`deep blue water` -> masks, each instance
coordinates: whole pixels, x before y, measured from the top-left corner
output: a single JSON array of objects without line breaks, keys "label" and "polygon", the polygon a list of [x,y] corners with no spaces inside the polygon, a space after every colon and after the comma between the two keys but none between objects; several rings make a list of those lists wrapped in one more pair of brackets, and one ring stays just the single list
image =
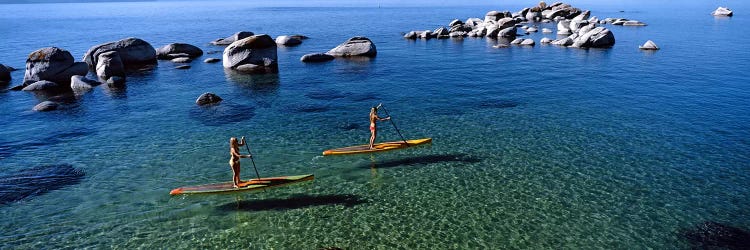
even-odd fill
[{"label": "deep blue water", "polygon": [[[0,63],[22,69],[29,52],[52,45],[69,50],[79,60],[91,46],[128,37],[139,37],[157,47],[174,42],[193,43],[209,53],[191,63],[190,70],[176,70],[171,62],[161,61],[155,70],[129,75],[126,90],[112,90],[103,85],[72,100],[59,111],[39,113],[30,109],[46,97],[24,92],[0,91],[0,187],[31,193],[27,196],[4,196],[0,206],[0,248],[116,247],[171,248],[309,248],[332,247],[373,249],[558,248],[686,248],[692,246],[683,233],[708,220],[750,231],[750,102],[747,2],[733,2],[729,7],[738,14],[728,19],[710,16],[717,3],[583,5],[572,3],[600,18],[621,17],[647,22],[645,27],[608,26],[618,40],[613,48],[584,50],[541,45],[538,39],[555,34],[531,33],[537,47],[492,48],[498,41],[483,39],[409,41],[401,38],[403,32],[438,28],[456,18],[482,17],[488,10],[519,10],[536,2],[504,6],[452,7],[316,8],[260,7],[238,2],[153,2],[141,3],[49,4],[0,5]],[[192,197],[169,197],[168,192],[174,187],[230,180],[232,175],[226,162],[228,137],[247,135],[261,176],[315,173],[315,182],[257,193]],[[298,47],[278,48],[279,75],[240,76],[201,59],[220,56],[223,49],[208,42],[242,30],[277,35],[302,34],[311,37]],[[431,146],[374,155],[322,158],[320,154],[324,149],[364,143],[368,140],[367,119],[369,107],[383,102],[406,138],[433,137]],[[324,52],[355,35],[369,36],[377,46],[378,56],[371,60],[337,60],[319,64],[302,64],[298,58],[307,53]],[[214,92],[226,100],[216,108],[198,108],[193,102],[203,92]],[[637,46],[650,39],[663,49],[655,52],[640,52]],[[380,140],[398,140],[395,130],[383,123]],[[252,177],[251,163],[243,161],[243,179]],[[22,82],[23,70],[13,72],[12,86]],[[554,29],[556,24],[539,24]]]}]

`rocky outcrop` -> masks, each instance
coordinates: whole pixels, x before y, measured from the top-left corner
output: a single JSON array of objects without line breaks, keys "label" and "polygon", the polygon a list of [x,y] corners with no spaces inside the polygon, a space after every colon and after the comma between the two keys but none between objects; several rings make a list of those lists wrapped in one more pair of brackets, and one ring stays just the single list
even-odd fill
[{"label": "rocky outcrop", "polygon": [[200,106],[212,104],[215,104],[220,102],[224,99],[213,93],[207,92],[198,97],[196,101],[196,104]]},{"label": "rocky outcrop", "polygon": [[576,38],[571,46],[573,47],[596,48],[605,48],[613,46],[615,43],[615,37],[611,31],[603,27],[597,27],[589,31],[584,34],[581,34]]},{"label": "rocky outcrop", "polygon": [[201,49],[193,45],[182,43],[172,43],[159,48],[156,51],[156,55],[158,59],[163,60],[171,60],[175,58],[181,57],[185,57],[194,58],[202,56],[205,53]]},{"label": "rocky outcrop", "polygon": [[277,45],[288,46],[295,46],[300,44],[303,42],[299,39],[291,36],[278,36],[275,41]]},{"label": "rocky outcrop", "polygon": [[48,111],[58,110],[59,105],[57,102],[49,101],[44,101],[34,106],[33,109],[35,111],[43,112]]},{"label": "rocky outcrop", "polygon": [[216,45],[229,45],[236,41],[255,35],[254,34],[253,32],[244,31],[240,31],[228,37],[224,38],[220,38],[215,40],[211,42],[211,44]]},{"label": "rocky outcrop", "polygon": [[726,16],[730,17],[733,16],[733,11],[728,8],[724,7],[718,7],[716,10],[711,13],[711,15],[716,16]]},{"label": "rocky outcrop", "polygon": [[321,53],[313,53],[311,54],[307,54],[301,57],[299,61],[306,62],[324,62],[329,61],[335,59],[335,57],[327,54]]},{"label": "rocky outcrop", "polygon": [[639,46],[639,49],[644,50],[659,50],[659,47],[651,40],[647,40],[643,45]]},{"label": "rocky outcrop", "polygon": [[95,71],[98,77],[112,87],[120,87],[124,86],[126,78],[126,73],[124,63],[123,63],[119,53],[113,50],[98,54],[96,61],[97,62]]},{"label": "rocky outcrop", "polygon": [[2,84],[7,83],[11,81],[11,76],[10,71],[5,65],[1,64],[0,65],[0,84]]},{"label": "rocky outcrop", "polygon": [[353,37],[349,39],[345,42],[330,50],[326,54],[338,57],[360,56],[371,57],[375,57],[377,54],[376,46],[374,44],[369,38],[363,37]]},{"label": "rocky outcrop", "polygon": [[23,86],[42,80],[47,80],[66,85],[69,84],[71,76],[76,75],[87,75],[88,69],[83,62],[75,63],[73,57],[68,51],[55,47],[49,47],[37,50],[31,53],[26,60],[26,69],[23,82]]},{"label": "rocky outcrop", "polygon": [[129,69],[134,69],[156,65],[157,62],[156,51],[147,41],[132,37],[121,40],[107,43],[95,46],[89,49],[84,56],[84,60],[88,65],[90,69],[95,69],[99,67],[98,64],[100,55],[104,53],[115,52],[117,53],[124,68]]},{"label": "rocky outcrop", "polygon": [[275,41],[269,36],[265,34],[251,36],[234,42],[225,48],[222,61],[224,68],[236,70],[245,73],[274,73],[278,72],[277,52],[277,47]]}]

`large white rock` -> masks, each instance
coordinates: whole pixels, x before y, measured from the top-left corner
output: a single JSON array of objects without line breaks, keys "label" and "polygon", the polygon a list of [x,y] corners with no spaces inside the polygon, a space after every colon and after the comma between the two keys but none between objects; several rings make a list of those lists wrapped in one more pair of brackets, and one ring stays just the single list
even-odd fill
[{"label": "large white rock", "polygon": [[648,40],[641,46],[639,46],[639,49],[644,50],[659,50],[659,48],[652,40]]},{"label": "large white rock", "polygon": [[717,16],[733,16],[733,11],[728,8],[724,7],[718,7],[716,10],[711,13],[712,15]]},{"label": "large white rock", "polygon": [[374,44],[369,38],[365,37],[361,37],[353,37],[349,39],[345,42],[330,50],[326,54],[338,57],[361,56],[371,57],[375,57],[377,54],[376,46]]},{"label": "large white rock", "polygon": [[278,72],[277,46],[275,42],[269,35],[263,34],[255,35],[236,41],[231,44],[224,50],[222,62],[224,68],[231,69],[246,73],[274,73]]}]

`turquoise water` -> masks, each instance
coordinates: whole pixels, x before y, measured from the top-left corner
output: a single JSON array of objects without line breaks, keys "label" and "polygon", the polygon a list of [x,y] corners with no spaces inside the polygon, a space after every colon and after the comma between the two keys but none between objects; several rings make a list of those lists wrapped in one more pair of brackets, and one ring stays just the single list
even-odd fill
[{"label": "turquoise water", "polygon": [[[713,18],[714,3],[686,3],[681,11],[663,13],[664,5],[575,5],[601,17],[624,17],[649,23],[646,27],[610,27],[618,40],[614,48],[583,50],[550,46],[491,48],[497,41],[482,39],[411,41],[401,39],[401,32],[436,28],[456,18],[481,17],[489,10],[517,10],[532,3],[503,6],[392,8],[314,8],[258,7],[247,4],[199,2],[157,2],[147,3],[0,5],[0,63],[21,69],[29,52],[52,44],[68,50],[78,59],[92,45],[132,36],[142,38],[156,47],[173,42],[192,43],[210,53],[191,63],[191,70],[174,70],[172,62],[162,61],[155,70],[128,76],[127,89],[118,91],[101,86],[67,103],[63,110],[41,114],[30,109],[45,97],[23,92],[0,91],[0,174],[4,179],[38,166],[68,164],[86,174],[79,180],[62,185],[46,182],[43,174],[32,180],[50,187],[50,191],[0,205],[0,248],[226,248],[230,247],[311,249],[332,246],[350,249],[587,248],[690,248],[681,231],[708,220],[749,229],[750,88],[747,84],[750,53],[745,42],[748,34],[747,3],[728,6],[739,14],[731,18]],[[201,63],[205,57],[220,57],[222,48],[207,43],[241,30],[279,35],[300,33],[312,37],[296,48],[278,48],[280,74],[267,76],[243,76],[224,71],[220,64]],[[260,192],[229,195],[170,197],[167,192],[175,187],[231,180],[227,151],[228,137],[247,135],[261,176],[316,174],[315,182]],[[321,157],[323,149],[366,143],[368,107],[383,102],[404,136],[411,138],[433,137],[433,145],[375,155]],[[303,54],[326,51],[354,35],[365,35],[375,42],[379,55],[373,60],[337,60],[321,64],[303,64],[298,61]],[[226,99],[220,106],[206,109],[194,106],[199,94],[211,91]],[[663,48],[655,53],[643,53],[636,48],[650,38]],[[383,123],[380,140],[399,140],[394,129]],[[251,163],[243,161],[243,179],[254,177]],[[23,79],[23,70],[13,72],[12,87]],[[35,187],[35,183],[20,182],[3,188]],[[528,35],[538,41],[545,33]]]}]

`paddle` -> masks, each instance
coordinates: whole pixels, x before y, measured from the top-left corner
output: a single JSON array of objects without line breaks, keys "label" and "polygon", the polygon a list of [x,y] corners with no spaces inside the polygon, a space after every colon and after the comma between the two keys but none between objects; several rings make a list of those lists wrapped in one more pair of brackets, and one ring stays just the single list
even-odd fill
[{"label": "paddle", "polygon": [[254,169],[256,173],[257,178],[260,179],[260,177],[253,159],[252,154],[250,150],[247,142],[245,142],[245,145],[248,152],[251,156],[250,158],[253,165]]},{"label": "paddle", "polygon": [[386,115],[391,118],[389,120],[394,127],[398,134],[404,142],[407,147],[411,147],[410,146],[407,141],[402,135],[400,132],[400,131],[395,124],[392,117],[391,116],[385,108],[385,107],[382,106],[382,104],[379,104],[386,114]]}]

